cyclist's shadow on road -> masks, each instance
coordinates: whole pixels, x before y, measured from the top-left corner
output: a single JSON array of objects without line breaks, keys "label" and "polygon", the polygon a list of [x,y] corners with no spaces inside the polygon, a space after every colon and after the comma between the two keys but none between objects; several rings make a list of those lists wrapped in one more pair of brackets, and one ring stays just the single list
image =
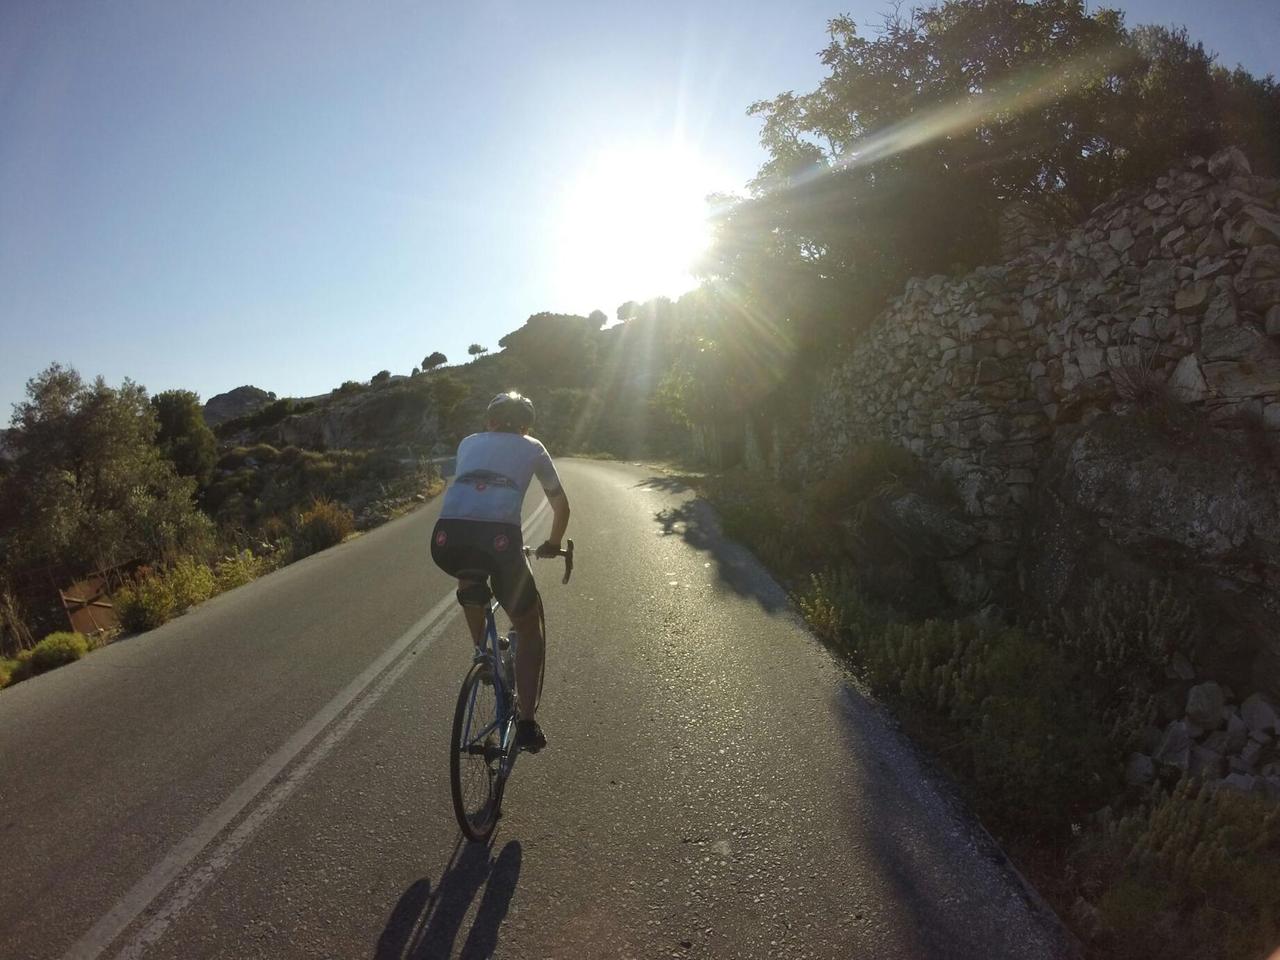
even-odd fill
[{"label": "cyclist's shadow on road", "polygon": [[455,945],[471,905],[483,887],[483,894],[461,950],[455,955],[465,960],[489,960],[496,948],[499,930],[514,894],[521,866],[522,853],[519,841],[509,841],[494,858],[490,845],[460,841],[434,888],[429,878],[421,878],[407,889],[392,912],[377,944],[373,960],[444,960],[454,956]]}]

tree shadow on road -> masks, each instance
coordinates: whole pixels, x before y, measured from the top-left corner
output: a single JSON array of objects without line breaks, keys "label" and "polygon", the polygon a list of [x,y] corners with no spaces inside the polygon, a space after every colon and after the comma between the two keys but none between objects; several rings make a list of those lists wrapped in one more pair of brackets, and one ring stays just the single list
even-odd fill
[{"label": "tree shadow on road", "polygon": [[[495,858],[490,844],[466,843],[460,839],[433,890],[430,878],[425,877],[415,882],[406,890],[393,910],[377,943],[373,960],[444,960],[456,956],[465,960],[486,960],[495,954],[500,926],[507,913],[516,888],[521,866],[522,848],[518,841],[509,841]],[[473,901],[483,888],[483,893],[461,949],[455,953],[455,945]]]},{"label": "tree shadow on road", "polygon": [[652,476],[636,484],[636,487],[673,493],[681,493],[693,489],[692,485],[684,478],[679,476]]},{"label": "tree shadow on road", "polygon": [[[678,536],[695,549],[709,553],[715,564],[720,585],[741,596],[753,599],[768,612],[773,613],[788,609],[788,595],[747,549],[724,536],[714,509],[702,499],[693,498],[673,507],[667,507],[654,512],[654,520],[661,528],[659,532],[661,536]],[[684,492],[694,489],[678,478],[654,476],[636,484],[635,488],[674,493]]]}]

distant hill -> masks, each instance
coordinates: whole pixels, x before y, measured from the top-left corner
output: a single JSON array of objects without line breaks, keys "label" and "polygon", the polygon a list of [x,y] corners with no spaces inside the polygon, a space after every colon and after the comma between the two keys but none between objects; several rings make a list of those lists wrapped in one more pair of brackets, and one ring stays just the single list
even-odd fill
[{"label": "distant hill", "polygon": [[212,397],[204,405],[202,412],[206,422],[211,428],[223,422],[255,412],[276,399],[276,394],[250,385],[243,385],[232,390]]}]

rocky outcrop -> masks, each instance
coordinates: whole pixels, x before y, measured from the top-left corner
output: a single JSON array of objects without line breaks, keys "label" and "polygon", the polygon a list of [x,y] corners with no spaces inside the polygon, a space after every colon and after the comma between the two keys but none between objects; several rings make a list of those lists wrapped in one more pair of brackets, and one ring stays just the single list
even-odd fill
[{"label": "rocky outcrop", "polygon": [[253,413],[275,400],[275,394],[250,385],[245,385],[210,398],[204,405],[202,411],[205,422],[211,427],[232,419]]},{"label": "rocky outcrop", "polygon": [[980,541],[961,559],[1002,591],[1023,587],[1044,599],[1067,596],[1080,576],[1172,571],[1207,586],[1219,607],[1236,611],[1230,625],[1256,647],[1252,683],[1280,695],[1280,505],[1275,464],[1280,443],[1280,182],[1253,176],[1243,155],[1230,149],[1207,160],[1196,158],[1158,181],[1149,193],[1116,195],[1067,236],[961,277],[937,276],[910,281],[826,382],[815,405],[811,437],[800,457],[800,470],[818,476],[859,443],[887,439],[906,447],[950,480]]},{"label": "rocky outcrop", "polygon": [[1199,423],[1188,433],[1154,415],[1107,414],[1057,431],[1047,460],[1039,467],[1037,488],[1026,516],[1020,554],[1021,587],[1045,609],[1055,609],[1086,593],[1089,583],[1098,579],[1126,580],[1173,579],[1184,596],[1195,597],[1208,631],[1200,668],[1245,690],[1257,686],[1280,691],[1280,644],[1276,643],[1280,613],[1280,466],[1254,439]]},{"label": "rocky outcrop", "polygon": [[1234,790],[1280,799],[1280,753],[1276,752],[1280,734],[1280,718],[1274,705],[1265,697],[1256,693],[1236,704],[1231,691],[1212,680],[1192,685],[1185,691],[1185,711],[1161,728],[1151,727],[1145,731],[1143,749],[1129,755],[1124,778],[1131,787],[1145,787],[1157,779],[1175,780],[1188,774]]},{"label": "rocky outcrop", "polygon": [[318,403],[312,410],[287,417],[271,427],[261,436],[264,441],[279,447],[292,445],[309,449],[365,449],[394,447],[405,443],[419,449],[433,444],[441,434],[437,411],[431,404],[427,392],[392,386]]}]

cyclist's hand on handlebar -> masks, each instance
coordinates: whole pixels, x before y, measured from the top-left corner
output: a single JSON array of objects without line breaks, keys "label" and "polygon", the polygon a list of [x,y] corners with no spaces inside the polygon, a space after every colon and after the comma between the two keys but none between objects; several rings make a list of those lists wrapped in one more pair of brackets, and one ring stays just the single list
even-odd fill
[{"label": "cyclist's hand on handlebar", "polygon": [[554,544],[549,540],[544,542],[535,550],[535,555],[540,558],[554,558],[560,555],[561,549],[560,544]]}]

